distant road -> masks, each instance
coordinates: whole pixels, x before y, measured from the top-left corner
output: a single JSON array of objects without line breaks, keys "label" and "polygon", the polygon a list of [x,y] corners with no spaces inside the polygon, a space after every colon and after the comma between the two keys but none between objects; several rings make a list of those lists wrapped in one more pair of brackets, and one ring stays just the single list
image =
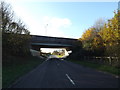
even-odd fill
[{"label": "distant road", "polygon": [[50,58],[44,62],[35,69],[30,72],[17,80],[14,84],[13,84],[8,88],[118,88],[118,78],[115,77],[115,76],[94,70],[94,69],[84,67],[77,64],[72,63],[64,60],[61,60],[57,58]]}]

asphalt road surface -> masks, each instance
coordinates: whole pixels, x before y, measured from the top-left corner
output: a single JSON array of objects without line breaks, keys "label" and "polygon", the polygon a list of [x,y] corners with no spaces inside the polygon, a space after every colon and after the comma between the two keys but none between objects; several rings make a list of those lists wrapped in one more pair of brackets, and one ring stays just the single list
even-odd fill
[{"label": "asphalt road surface", "polygon": [[61,60],[56,58],[52,58],[43,62],[43,63],[33,70],[20,78],[13,83],[9,88],[118,88],[118,83],[119,85],[118,78],[110,74],[101,72],[98,71],[93,69],[81,66],[82,65],[74,64],[74,63],[63,60]]}]

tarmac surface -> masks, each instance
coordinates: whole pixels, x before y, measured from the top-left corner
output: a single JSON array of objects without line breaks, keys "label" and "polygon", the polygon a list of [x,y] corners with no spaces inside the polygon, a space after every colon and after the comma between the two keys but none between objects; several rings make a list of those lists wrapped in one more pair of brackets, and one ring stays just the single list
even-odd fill
[{"label": "tarmac surface", "polygon": [[119,78],[107,73],[101,72],[94,69],[88,68],[71,62],[64,60],[63,60],[56,58],[49,58],[41,64],[36,68],[28,73],[21,77],[8,88],[118,88],[119,86],[119,82],[118,80]]}]

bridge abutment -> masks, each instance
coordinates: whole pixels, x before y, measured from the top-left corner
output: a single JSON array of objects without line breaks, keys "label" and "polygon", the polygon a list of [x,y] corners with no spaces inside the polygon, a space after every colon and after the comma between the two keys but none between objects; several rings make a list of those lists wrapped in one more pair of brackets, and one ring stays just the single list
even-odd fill
[{"label": "bridge abutment", "polygon": [[36,45],[32,45],[31,48],[32,49],[38,51],[40,51],[40,47]]}]

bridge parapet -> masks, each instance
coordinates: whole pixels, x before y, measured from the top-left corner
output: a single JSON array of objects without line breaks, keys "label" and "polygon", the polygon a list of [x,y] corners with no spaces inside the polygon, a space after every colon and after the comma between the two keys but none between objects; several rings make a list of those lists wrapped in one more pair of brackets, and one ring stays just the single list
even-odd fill
[{"label": "bridge parapet", "polygon": [[78,40],[78,39],[64,38],[59,37],[55,37],[41,36],[31,35],[31,49],[33,49],[39,51],[41,47],[42,48],[66,48],[67,50],[71,50],[75,47],[80,46],[83,44],[79,41]]},{"label": "bridge parapet", "polygon": [[79,42],[77,39],[66,38],[56,37],[40,36],[32,35],[31,43],[44,43],[57,44],[64,44],[68,45],[77,46]]}]

